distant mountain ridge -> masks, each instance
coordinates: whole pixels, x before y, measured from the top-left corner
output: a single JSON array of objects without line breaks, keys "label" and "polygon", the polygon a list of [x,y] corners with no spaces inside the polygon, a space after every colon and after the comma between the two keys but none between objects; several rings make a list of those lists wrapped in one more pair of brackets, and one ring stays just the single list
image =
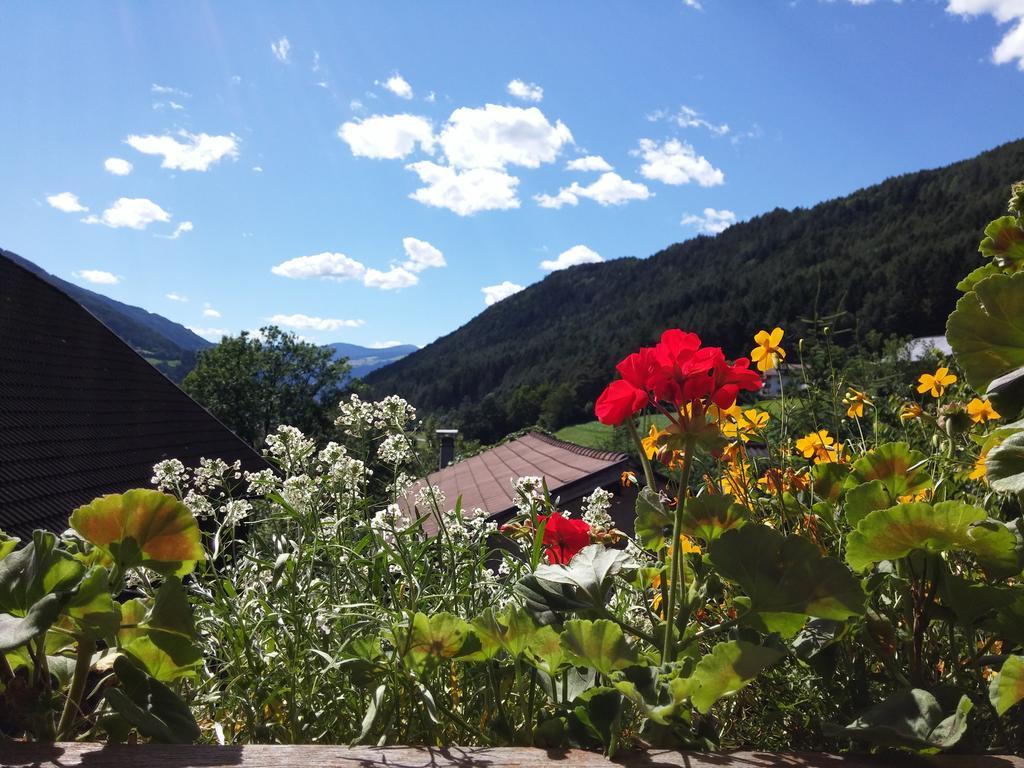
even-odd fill
[{"label": "distant mountain ridge", "polygon": [[418,350],[416,345],[405,344],[379,348],[373,347],[367,347],[346,343],[334,343],[323,346],[333,349],[335,358],[346,357],[351,368],[350,377],[355,378],[362,378],[371,372],[396,361]]},{"label": "distant mountain ridge", "polygon": [[614,364],[637,347],[655,342],[664,328],[679,327],[699,333],[706,343],[723,347],[729,356],[749,355],[756,330],[781,325],[794,345],[804,330],[801,318],[846,312],[836,326],[851,330],[855,339],[871,332],[911,336],[939,335],[958,295],[954,284],[981,261],[976,251],[985,225],[1005,208],[1010,184],[1024,177],[1024,141],[1018,140],[946,167],[906,174],[806,209],[777,209],[737,224],[714,237],[701,236],[671,246],[645,259],[628,257],[561,270],[490,307],[458,329],[398,361],[369,374],[367,380],[377,395],[399,393],[419,408],[483,440],[492,440],[542,419],[550,428],[591,418],[593,401],[614,374]]}]

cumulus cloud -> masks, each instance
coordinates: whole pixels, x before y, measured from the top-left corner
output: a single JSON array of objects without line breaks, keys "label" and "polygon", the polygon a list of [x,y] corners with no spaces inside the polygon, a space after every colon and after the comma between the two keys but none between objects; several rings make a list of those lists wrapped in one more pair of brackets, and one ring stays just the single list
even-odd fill
[{"label": "cumulus cloud", "polygon": [[544,194],[536,195],[535,199],[541,207],[558,209],[565,205],[577,206],[579,197],[591,199],[603,206],[622,205],[633,200],[645,200],[654,195],[647,186],[641,183],[627,180],[612,171],[603,174],[594,182],[585,186],[574,181],[569,187],[563,188],[554,196]]},{"label": "cumulus cloud", "polygon": [[480,289],[484,296],[485,305],[490,306],[522,290],[524,286],[508,281],[504,281],[498,284],[484,287]]},{"label": "cumulus cloud", "polygon": [[131,135],[125,140],[127,144],[141,153],[149,155],[159,155],[163,157],[160,167],[188,171],[205,171],[225,157],[238,158],[238,139],[233,135],[191,134],[183,130],[177,134],[187,141],[181,142],[169,135],[158,136],[154,135]]},{"label": "cumulus cloud", "polygon": [[74,277],[81,279],[94,284],[114,285],[120,283],[121,277],[110,272],[102,270],[85,269],[85,270],[76,271],[72,273]]},{"label": "cumulus cloud", "polygon": [[391,266],[387,272],[371,268],[366,271],[363,282],[366,286],[383,290],[395,290],[413,286],[419,282],[418,276],[403,266]]},{"label": "cumulus cloud", "polygon": [[361,279],[366,271],[366,266],[342,253],[323,252],[318,254],[293,258],[271,268],[273,274],[294,279],[322,278],[341,281],[352,279]]},{"label": "cumulus cloud", "polygon": [[543,88],[536,84],[532,83],[527,83],[519,79],[515,79],[507,84],[507,92],[514,97],[525,101],[536,102],[540,102],[543,98]]},{"label": "cumulus cloud", "polygon": [[414,93],[411,85],[398,73],[397,72],[382,84],[384,88],[400,98],[408,100],[413,98]]},{"label": "cumulus cloud", "polygon": [[687,213],[682,218],[680,223],[684,226],[694,227],[700,232],[708,234],[718,234],[736,223],[737,217],[734,212],[726,209],[719,210],[710,207],[703,209],[703,215],[699,215]]},{"label": "cumulus cloud", "polygon": [[274,56],[279,62],[285,63],[289,60],[290,48],[291,47],[288,38],[283,36],[275,42],[271,42],[271,49]]},{"label": "cumulus cloud", "polygon": [[555,271],[581,264],[602,262],[603,258],[596,252],[587,246],[580,244],[574,246],[563,252],[555,260],[545,260],[541,262],[540,267],[545,270],[551,271]]},{"label": "cumulus cloud", "polygon": [[702,11],[703,9],[701,2],[698,0],[683,0],[683,5],[686,7],[691,8],[695,10]]},{"label": "cumulus cloud", "polygon": [[967,18],[982,15],[991,15],[997,23],[1011,25],[992,51],[992,61],[997,64],[1004,64],[1016,61],[1018,69],[1024,71],[1024,3],[1019,0],[947,0],[946,12]]},{"label": "cumulus cloud", "polygon": [[414,151],[417,145],[426,152],[432,152],[434,140],[431,122],[426,118],[409,114],[398,114],[387,116],[375,115],[365,119],[358,119],[343,123],[338,130],[338,136],[349,145],[353,155],[379,159],[402,159]]},{"label": "cumulus cloud", "polygon": [[171,235],[157,235],[157,236],[165,239],[176,240],[184,233],[193,231],[194,227],[193,223],[190,221],[184,221],[179,223]]},{"label": "cumulus cloud", "polygon": [[303,330],[334,331],[344,328],[356,328],[365,324],[363,320],[357,320],[315,317],[302,314],[295,314],[289,315],[277,314],[267,319],[272,323],[276,325]]},{"label": "cumulus cloud", "polygon": [[165,298],[173,301],[180,302],[187,302],[190,300],[185,296],[181,295],[174,292],[170,292],[165,294]]},{"label": "cumulus cloud", "polygon": [[473,168],[461,171],[429,161],[422,161],[405,166],[417,174],[425,186],[414,191],[409,197],[428,206],[446,208],[461,216],[466,216],[485,210],[499,210],[517,208],[521,205],[515,193],[520,179],[500,170],[485,168]]},{"label": "cumulus cloud", "polygon": [[211,306],[212,305],[208,302],[204,304],[204,308],[202,314],[206,317],[217,318],[221,318],[221,313],[217,310]]},{"label": "cumulus cloud", "polygon": [[537,107],[525,108],[488,104],[481,108],[462,107],[452,112],[438,138],[450,165],[459,168],[484,168],[501,169],[508,165],[517,165],[535,169],[542,164],[553,162],[565,145],[573,143],[574,139],[568,127],[558,120],[552,125]]},{"label": "cumulus cloud", "polygon": [[640,155],[644,161],[640,168],[641,174],[646,178],[659,181],[671,185],[681,185],[694,181],[704,188],[724,184],[724,173],[713,166],[705,157],[698,155],[692,146],[675,139],[668,140],[660,145],[651,139],[640,139],[639,149],[633,153]]},{"label": "cumulus cloud", "polygon": [[146,198],[126,198],[122,197],[116,201],[99,216],[91,215],[82,221],[91,224],[102,224],[111,228],[129,228],[137,230],[144,230],[151,222],[170,222],[171,215],[154,202]]},{"label": "cumulus cloud", "polygon": [[446,266],[446,261],[441,251],[428,242],[411,237],[404,237],[402,243],[408,260],[402,264],[403,269],[413,272],[420,272],[428,268],[438,268]]},{"label": "cumulus cloud", "polygon": [[63,192],[57,194],[46,196],[47,204],[60,211],[68,213],[85,212],[89,210],[88,207],[82,205],[76,195],[70,192]]},{"label": "cumulus cloud", "polygon": [[566,170],[575,171],[588,172],[592,171],[599,172],[610,171],[614,168],[601,156],[590,155],[583,157],[574,159],[569,161],[566,166]]},{"label": "cumulus cloud", "polygon": [[133,169],[133,164],[123,158],[111,157],[105,160],[104,165],[105,170],[113,175],[124,176],[130,174]]}]

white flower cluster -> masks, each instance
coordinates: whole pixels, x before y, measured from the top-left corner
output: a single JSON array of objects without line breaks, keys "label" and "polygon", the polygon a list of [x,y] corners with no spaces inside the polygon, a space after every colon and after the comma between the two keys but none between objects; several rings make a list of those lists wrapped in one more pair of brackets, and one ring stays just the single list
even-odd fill
[{"label": "white flower cluster", "polygon": [[318,472],[333,493],[347,498],[351,500],[359,497],[363,494],[372,471],[366,467],[364,462],[351,456],[346,447],[335,442],[330,442],[320,452],[317,457],[318,464],[317,468]]},{"label": "white flower cluster", "polygon": [[339,403],[339,415],[335,421],[335,425],[343,429],[345,433],[357,437],[364,437],[376,432],[403,432],[416,417],[416,410],[404,399],[394,394],[376,402],[366,402],[360,399],[358,395],[352,394],[347,402],[343,401]]},{"label": "white flower cluster", "polygon": [[267,453],[279,464],[286,474],[297,474],[305,470],[307,464],[314,455],[316,448],[314,441],[308,438],[297,428],[285,425],[280,425],[277,430],[266,438]]},{"label": "white flower cluster", "polygon": [[273,470],[269,469],[253,472],[246,472],[244,476],[249,486],[249,492],[260,497],[274,492],[279,489],[279,479]]},{"label": "white flower cluster", "polygon": [[397,395],[391,395],[376,403],[376,411],[374,418],[374,426],[381,429],[404,431],[416,418],[416,409],[405,400]]},{"label": "white flower cluster", "polygon": [[153,468],[153,476],[150,482],[159,490],[165,492],[171,491],[180,492],[188,480],[188,473],[182,462],[177,459],[169,459],[156,463]]},{"label": "white flower cluster", "polygon": [[224,525],[229,526],[236,526],[247,518],[252,510],[252,505],[248,502],[244,500],[231,500],[221,507],[219,516]]},{"label": "white flower cluster", "polygon": [[421,510],[443,509],[446,501],[446,497],[439,486],[433,485],[424,485],[418,491],[415,500],[415,505]]},{"label": "white flower cluster", "polygon": [[375,514],[370,523],[371,530],[386,543],[393,544],[397,541],[396,534],[407,529],[412,522],[402,510],[398,504],[392,504],[380,510]]},{"label": "white flower cluster", "polygon": [[522,476],[517,479],[513,479],[512,482],[515,492],[515,502],[517,507],[522,511],[526,512],[534,501],[544,501],[544,489],[543,478],[536,476]]},{"label": "white flower cluster", "polygon": [[584,501],[582,519],[593,528],[606,529],[613,527],[613,522],[608,512],[614,498],[612,493],[601,488],[596,488]]},{"label": "white flower cluster", "polygon": [[398,466],[406,463],[413,457],[413,447],[404,433],[396,432],[387,435],[378,447],[377,455],[380,460],[387,464]]},{"label": "white flower cluster", "polygon": [[211,459],[201,458],[199,467],[195,470],[193,482],[195,491],[208,494],[219,489],[229,489],[229,480],[239,480],[242,476],[240,459],[230,465],[218,458]]},{"label": "white flower cluster", "polygon": [[363,402],[358,395],[353,393],[348,402],[343,401],[339,402],[339,415],[335,420],[335,425],[343,429],[346,434],[357,437],[361,437],[369,433],[373,427],[375,411],[375,404],[370,402]]}]

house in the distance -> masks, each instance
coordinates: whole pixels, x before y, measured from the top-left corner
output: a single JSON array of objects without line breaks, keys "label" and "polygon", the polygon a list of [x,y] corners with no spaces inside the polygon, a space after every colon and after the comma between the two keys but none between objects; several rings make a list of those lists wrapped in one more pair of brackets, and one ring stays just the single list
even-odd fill
[{"label": "house in the distance", "polygon": [[[545,478],[550,493],[559,509],[578,514],[585,498],[597,488],[603,488],[615,494],[610,513],[618,529],[628,532],[632,531],[637,487],[621,488],[622,472],[634,470],[632,459],[626,454],[588,448],[532,432],[440,469],[413,487],[407,496],[408,500],[415,499],[420,488],[427,484],[438,487],[444,495],[447,507],[452,509],[460,496],[462,510],[484,509],[489,520],[502,524],[517,513],[514,480],[521,477],[534,476]],[[424,520],[424,530],[430,535],[437,530],[436,521],[431,517]],[[406,501],[407,511],[412,511],[412,501]],[[421,509],[418,514],[428,514],[431,510]],[[442,444],[442,457],[447,454]]]},{"label": "house in the distance", "polygon": [[787,364],[780,367],[776,367],[762,373],[763,388],[756,393],[759,397],[768,398],[778,398],[785,392],[795,393],[806,388],[803,378],[803,366],[799,364]]},{"label": "house in the distance", "polygon": [[64,531],[70,512],[98,496],[151,485],[153,464],[176,457],[188,465],[197,465],[200,457],[240,460],[244,470],[259,470],[269,466],[260,456],[68,295],[17,263],[0,254],[0,530],[25,538],[36,528]]}]

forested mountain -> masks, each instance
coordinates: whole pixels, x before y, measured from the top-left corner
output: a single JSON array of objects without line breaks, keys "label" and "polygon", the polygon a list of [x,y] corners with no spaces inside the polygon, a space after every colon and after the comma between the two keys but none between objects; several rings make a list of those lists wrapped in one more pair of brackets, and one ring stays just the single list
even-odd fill
[{"label": "forested mountain", "polygon": [[802,331],[801,319],[846,312],[838,324],[854,331],[846,336],[852,340],[871,332],[914,336],[940,334],[957,297],[956,281],[981,262],[976,250],[983,228],[1004,205],[1011,182],[1024,178],[1024,141],[1019,140],[947,167],[904,175],[808,209],[777,209],[733,226],[716,237],[700,237],[669,247],[647,259],[625,258],[562,270],[492,306],[453,333],[366,377],[378,394],[399,392],[426,413],[433,413],[472,436],[490,440],[537,420],[539,414],[550,427],[587,417],[595,397],[614,374],[613,364],[638,346],[653,343],[664,328],[679,327],[698,332],[707,343],[723,346],[729,356],[748,355],[756,329],[784,326],[793,344]]},{"label": "forested mountain", "polygon": [[372,371],[389,364],[419,349],[414,345],[397,345],[380,348],[365,347],[358,345],[346,343],[333,343],[325,345],[333,350],[335,359],[345,358],[351,367],[350,376],[354,378],[362,378]]},{"label": "forested mountain", "polygon": [[77,301],[127,343],[175,381],[180,382],[184,376],[194,365],[196,351],[209,348],[212,344],[183,326],[164,317],[141,308],[123,303],[71,283],[47,272],[32,262],[11,252],[0,249],[0,256],[8,258],[43,278]]}]

